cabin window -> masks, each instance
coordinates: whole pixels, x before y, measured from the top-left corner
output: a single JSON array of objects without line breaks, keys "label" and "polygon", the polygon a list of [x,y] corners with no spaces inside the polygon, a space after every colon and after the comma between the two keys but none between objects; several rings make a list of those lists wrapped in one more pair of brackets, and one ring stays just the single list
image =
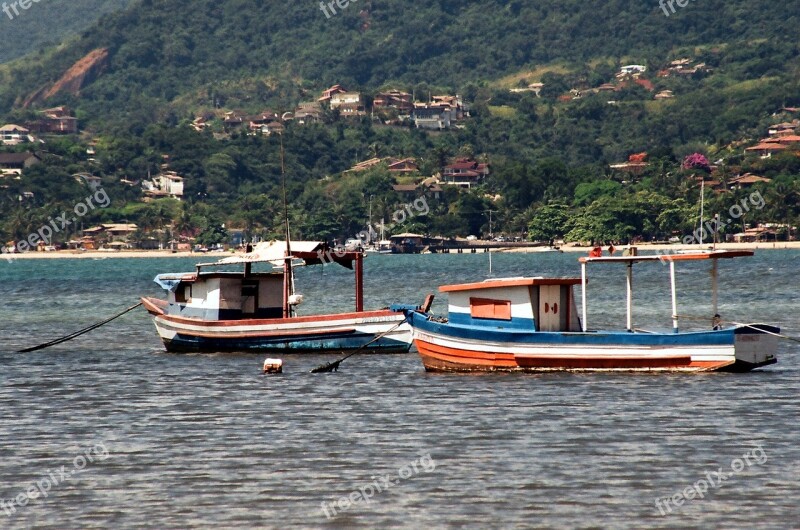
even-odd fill
[{"label": "cabin window", "polygon": [[175,291],[175,298],[177,303],[186,303],[191,301],[192,293],[192,285],[180,285]]},{"label": "cabin window", "polygon": [[472,318],[504,320],[511,320],[511,302],[508,300],[500,300],[477,298],[470,298],[470,310]]},{"label": "cabin window", "polygon": [[241,285],[242,309],[243,314],[250,315],[255,315],[258,305],[257,301],[258,289],[259,285],[257,280],[243,280]]}]

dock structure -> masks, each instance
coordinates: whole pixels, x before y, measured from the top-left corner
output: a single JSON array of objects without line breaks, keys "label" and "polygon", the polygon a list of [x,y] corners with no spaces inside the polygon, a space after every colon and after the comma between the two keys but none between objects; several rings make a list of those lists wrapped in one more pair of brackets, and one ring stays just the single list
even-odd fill
[{"label": "dock structure", "polygon": [[469,241],[465,242],[457,241],[446,241],[441,244],[433,244],[428,246],[429,251],[435,253],[483,253],[491,251],[524,248],[534,248],[548,249],[552,248],[542,243],[526,242],[506,242],[484,241]]},{"label": "dock structure", "polygon": [[456,239],[447,239],[439,237],[429,237],[417,234],[399,234],[391,238],[393,253],[460,253],[484,253],[492,251],[507,250],[523,248],[538,248],[544,251],[558,251],[545,243],[524,241],[518,242],[474,240]]}]

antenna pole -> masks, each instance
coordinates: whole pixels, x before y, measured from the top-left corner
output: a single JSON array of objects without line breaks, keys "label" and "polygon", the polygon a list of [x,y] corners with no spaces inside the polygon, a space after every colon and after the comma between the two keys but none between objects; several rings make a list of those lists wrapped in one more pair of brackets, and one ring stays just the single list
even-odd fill
[{"label": "antenna pole", "polygon": [[702,245],[703,243],[703,237],[704,233],[703,228],[704,206],[704,179],[701,182],[701,193],[700,212],[700,216],[699,223],[700,231],[699,229],[700,239],[699,244]]},{"label": "antenna pole", "polygon": [[284,262],[283,291],[283,318],[292,318],[292,310],[289,298],[293,294],[292,267],[292,260],[290,240],[290,233],[288,213],[288,207],[284,149],[282,134],[280,137],[280,153],[283,195],[284,216],[286,243],[286,248]]}]

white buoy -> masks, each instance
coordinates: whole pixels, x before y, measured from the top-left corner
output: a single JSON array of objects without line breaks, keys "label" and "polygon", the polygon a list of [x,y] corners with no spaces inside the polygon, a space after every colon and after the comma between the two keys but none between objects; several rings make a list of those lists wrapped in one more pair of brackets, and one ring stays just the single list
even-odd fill
[{"label": "white buoy", "polygon": [[273,374],[282,373],[282,367],[283,363],[281,359],[274,359],[268,358],[264,361],[263,370],[264,374]]}]

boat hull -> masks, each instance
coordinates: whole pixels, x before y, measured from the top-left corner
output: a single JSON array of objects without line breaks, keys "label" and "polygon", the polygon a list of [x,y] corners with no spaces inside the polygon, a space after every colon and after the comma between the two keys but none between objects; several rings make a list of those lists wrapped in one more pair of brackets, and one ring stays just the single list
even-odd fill
[{"label": "boat hull", "polygon": [[[327,353],[351,351],[363,347],[374,340],[365,350],[372,352],[401,353],[409,351],[412,340],[411,327],[404,322],[405,316],[401,313],[383,310],[341,314],[318,315],[283,319],[248,319],[211,321],[165,314],[165,302],[153,299],[143,299],[146,308],[154,317],[155,327],[167,350],[173,352],[212,352]],[[385,333],[383,337],[375,339]]]},{"label": "boat hull", "polygon": [[716,371],[745,372],[776,362],[777,337],[770,333],[778,333],[779,329],[771,326],[759,325],[704,332],[668,333],[590,332],[530,332],[514,330],[489,329],[430,321],[422,313],[414,313],[411,318],[415,344],[426,370],[450,372],[502,371],[539,372],[565,371],[674,372],[701,372]]}]

